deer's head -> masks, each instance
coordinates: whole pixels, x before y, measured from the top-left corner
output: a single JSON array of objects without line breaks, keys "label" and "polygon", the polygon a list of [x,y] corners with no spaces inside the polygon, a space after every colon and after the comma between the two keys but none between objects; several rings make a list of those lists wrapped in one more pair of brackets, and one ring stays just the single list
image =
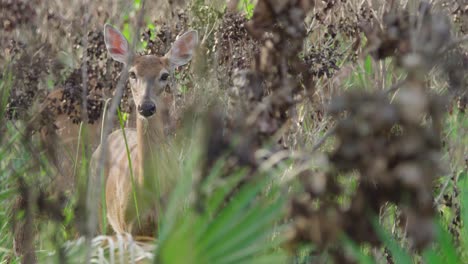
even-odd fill
[{"label": "deer's head", "polygon": [[157,110],[158,98],[168,84],[172,72],[176,67],[181,66],[187,63],[191,60],[193,51],[198,43],[198,36],[197,31],[188,31],[176,39],[170,50],[165,56],[161,57],[153,55],[135,55],[131,61],[129,61],[131,53],[128,42],[121,32],[108,24],[104,26],[104,36],[106,47],[111,57],[115,60],[128,65],[129,73],[129,79],[134,100],[139,115],[144,118],[148,118],[154,115]]}]

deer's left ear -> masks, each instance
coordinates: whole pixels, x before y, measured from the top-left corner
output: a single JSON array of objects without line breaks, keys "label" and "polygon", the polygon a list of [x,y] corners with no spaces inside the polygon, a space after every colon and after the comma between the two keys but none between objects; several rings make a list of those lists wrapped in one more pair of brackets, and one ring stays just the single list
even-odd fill
[{"label": "deer's left ear", "polygon": [[197,31],[193,30],[185,33],[182,36],[178,37],[172,46],[170,51],[165,55],[168,59],[170,63],[172,69],[176,68],[176,67],[184,65],[190,61],[192,57],[193,52],[198,43],[198,35]]}]

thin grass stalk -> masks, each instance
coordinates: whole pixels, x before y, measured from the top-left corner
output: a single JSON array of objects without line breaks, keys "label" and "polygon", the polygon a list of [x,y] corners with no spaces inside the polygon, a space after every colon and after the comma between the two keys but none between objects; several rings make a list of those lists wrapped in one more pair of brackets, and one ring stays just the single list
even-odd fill
[{"label": "thin grass stalk", "polygon": [[128,142],[125,131],[124,122],[121,111],[118,108],[118,117],[121,130],[124,139],[127,157],[129,163],[129,167],[131,179],[132,187],[132,194],[135,206],[138,224],[141,229],[141,227],[140,215],[136,194],[136,185],[134,177],[133,168],[130,150],[128,144]]},{"label": "thin grass stalk", "polygon": [[[103,140],[101,147],[102,147],[98,163],[97,174],[100,180],[96,181],[96,184],[89,184],[88,187],[87,203],[86,204],[88,217],[87,222],[87,230],[86,234],[87,242],[87,263],[90,263],[91,259],[91,238],[96,233],[97,219],[98,212],[97,211],[96,197],[99,197],[98,193],[103,184],[104,176],[104,163],[106,159],[107,151],[108,147],[107,140]],[[103,138],[106,139],[110,133],[114,118],[116,112],[121,100],[128,77],[128,72],[130,63],[133,59],[133,53],[131,53],[127,59],[127,62],[124,66],[116,90],[114,98],[112,100],[108,115],[104,125]],[[138,15],[137,23],[134,29],[134,34],[133,41],[131,44],[131,50],[135,50],[136,43],[138,39],[140,29],[144,16],[145,0],[142,0],[140,9]]]}]

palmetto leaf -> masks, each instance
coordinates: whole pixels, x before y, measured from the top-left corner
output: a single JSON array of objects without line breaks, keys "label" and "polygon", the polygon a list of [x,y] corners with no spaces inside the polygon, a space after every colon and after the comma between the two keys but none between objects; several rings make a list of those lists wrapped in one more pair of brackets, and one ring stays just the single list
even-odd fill
[{"label": "palmetto leaf", "polygon": [[[206,199],[206,204],[211,204],[211,210],[206,210],[199,212],[193,208],[188,209],[176,224],[169,223],[172,227],[165,240],[160,241],[156,259],[160,263],[242,263],[246,262],[250,263],[255,259],[256,263],[265,262],[272,263],[276,261],[284,262],[285,256],[280,252],[271,251],[276,245],[272,239],[277,231],[275,223],[281,215],[283,207],[283,201],[274,189],[269,191],[267,195],[260,195],[261,191],[268,187],[271,183],[266,176],[259,176],[259,180],[246,184],[229,200],[226,196],[235,185],[228,181],[225,183],[231,188],[220,188],[224,190]],[[223,207],[213,216],[213,208],[220,206],[221,201],[226,201]],[[162,228],[164,231],[166,223],[162,223]]]}]

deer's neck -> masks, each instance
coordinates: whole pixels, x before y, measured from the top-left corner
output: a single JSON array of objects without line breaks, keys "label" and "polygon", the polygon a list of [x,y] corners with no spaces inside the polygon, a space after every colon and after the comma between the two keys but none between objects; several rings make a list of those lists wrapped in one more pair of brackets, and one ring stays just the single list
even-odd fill
[{"label": "deer's neck", "polygon": [[158,111],[154,116],[145,119],[139,116],[137,118],[137,137],[138,159],[138,163],[139,175],[143,178],[146,170],[153,170],[152,165],[154,165],[157,157],[158,152],[160,153],[163,146],[164,140],[164,126],[163,121],[161,115]]}]

